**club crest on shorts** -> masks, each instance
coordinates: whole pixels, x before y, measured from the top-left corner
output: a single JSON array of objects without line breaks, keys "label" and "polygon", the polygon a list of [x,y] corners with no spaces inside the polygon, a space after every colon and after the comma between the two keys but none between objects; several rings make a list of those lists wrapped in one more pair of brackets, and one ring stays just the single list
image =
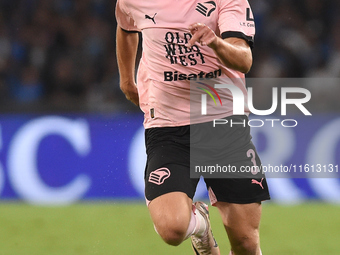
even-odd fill
[{"label": "club crest on shorts", "polygon": [[159,185],[163,184],[166,179],[170,177],[171,174],[169,169],[167,168],[160,168],[150,173],[149,179],[148,181],[157,185]]}]

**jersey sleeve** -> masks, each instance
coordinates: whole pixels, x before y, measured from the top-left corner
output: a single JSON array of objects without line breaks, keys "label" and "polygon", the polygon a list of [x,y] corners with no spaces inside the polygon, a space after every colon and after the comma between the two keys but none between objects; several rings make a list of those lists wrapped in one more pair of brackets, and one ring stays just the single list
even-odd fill
[{"label": "jersey sleeve", "polygon": [[136,27],[135,22],[132,17],[131,14],[132,13],[128,11],[122,0],[118,0],[116,4],[115,14],[117,22],[117,23],[121,28],[127,32],[140,32],[140,30]]},{"label": "jersey sleeve", "polygon": [[222,39],[230,37],[234,37],[241,38],[247,41],[251,48],[253,47],[255,31],[255,25],[253,16],[248,0],[220,0],[219,19],[219,28],[221,35]]}]

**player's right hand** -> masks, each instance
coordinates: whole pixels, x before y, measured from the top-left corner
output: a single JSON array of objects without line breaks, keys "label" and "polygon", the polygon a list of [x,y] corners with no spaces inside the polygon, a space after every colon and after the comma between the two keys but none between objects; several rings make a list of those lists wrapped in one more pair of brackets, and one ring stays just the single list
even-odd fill
[{"label": "player's right hand", "polygon": [[126,98],[137,106],[139,106],[139,99],[137,87],[135,83],[123,83],[119,85],[123,93],[125,94]]},{"label": "player's right hand", "polygon": [[212,44],[216,43],[217,37],[216,35],[211,28],[204,24],[200,23],[196,23],[189,26],[189,29],[192,35],[192,37],[189,41],[187,45],[187,47],[191,47],[195,42],[199,42],[202,46],[212,46]]}]

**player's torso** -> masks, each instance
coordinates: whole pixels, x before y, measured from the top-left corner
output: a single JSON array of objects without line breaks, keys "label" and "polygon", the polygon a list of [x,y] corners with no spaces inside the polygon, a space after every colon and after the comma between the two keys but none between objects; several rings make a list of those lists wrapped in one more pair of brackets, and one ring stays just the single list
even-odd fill
[{"label": "player's torso", "polygon": [[155,1],[127,0],[122,0],[129,11],[129,15],[134,21],[137,28],[142,31],[143,39],[143,55],[139,69],[138,76],[138,88],[141,108],[145,114],[145,127],[186,125],[190,123],[190,81],[201,80],[207,78],[212,78],[217,79],[227,77],[226,72],[226,68],[220,63],[212,49],[207,46],[202,46],[197,43],[191,47],[187,47],[188,42],[192,36],[189,30],[190,25],[196,23],[203,23],[210,27],[219,36],[218,26],[219,16],[219,0],[208,1],[204,0],[159,0]]}]

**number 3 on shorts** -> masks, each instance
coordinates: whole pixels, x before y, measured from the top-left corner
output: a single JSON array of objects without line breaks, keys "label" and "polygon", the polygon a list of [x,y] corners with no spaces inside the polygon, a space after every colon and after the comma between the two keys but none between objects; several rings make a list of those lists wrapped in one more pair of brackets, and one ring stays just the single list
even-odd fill
[{"label": "number 3 on shorts", "polygon": [[249,149],[246,154],[248,158],[251,158],[251,161],[254,167],[251,169],[251,173],[254,175],[255,175],[259,172],[258,171],[256,160],[256,154],[254,150],[253,149]]}]

